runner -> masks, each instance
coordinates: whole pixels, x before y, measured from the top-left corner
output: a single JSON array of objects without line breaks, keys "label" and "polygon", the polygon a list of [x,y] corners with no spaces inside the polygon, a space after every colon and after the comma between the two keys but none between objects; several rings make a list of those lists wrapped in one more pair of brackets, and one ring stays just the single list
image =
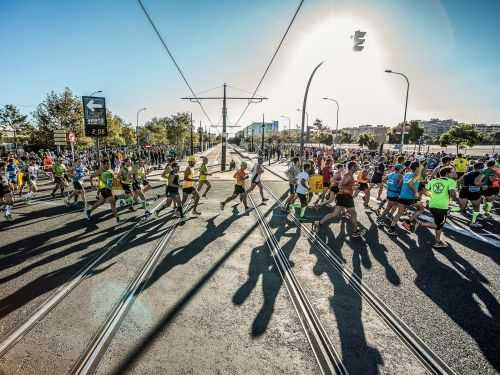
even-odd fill
[{"label": "runner", "polygon": [[208,172],[208,159],[205,155],[200,158],[202,159],[202,163],[199,169],[199,179],[198,188],[197,186],[198,193],[201,193],[203,186],[206,185],[207,187],[205,191],[202,195],[201,198],[206,198],[206,196],[208,192],[211,188],[212,187],[209,181],[208,180],[209,173]]},{"label": "runner", "polygon": [[357,163],[353,160],[347,164],[347,170],[342,179],[339,185],[339,191],[336,197],[336,201],[337,203],[332,213],[325,215],[320,221],[316,221],[313,225],[313,229],[319,231],[321,225],[332,219],[334,219],[339,216],[346,210],[349,214],[352,226],[352,232],[351,236],[354,238],[360,237],[365,231],[359,227],[353,197],[354,174],[358,169]]},{"label": "runner", "polygon": [[487,217],[491,217],[491,212],[493,205],[493,203],[496,199],[499,193],[499,188],[500,176],[496,168],[495,160],[489,160],[486,164],[486,168],[475,180],[475,184],[482,186],[482,194],[485,200],[483,205],[484,215]]},{"label": "runner", "polygon": [[454,165],[458,179],[460,179],[465,173],[467,171],[468,163],[467,159],[463,157],[464,156],[460,153],[459,153],[454,161]]},{"label": "runner", "polygon": [[435,229],[435,241],[434,248],[445,248],[449,245],[441,239],[442,229],[447,219],[450,197],[450,196],[456,201],[458,201],[456,194],[456,181],[451,177],[454,173],[453,167],[449,166],[441,169],[439,173],[440,177],[431,180],[425,187],[427,195],[430,195],[429,208],[434,220],[434,223],[423,222],[420,220],[417,221],[416,227],[421,226]]},{"label": "runner", "polygon": [[35,159],[33,158],[29,160],[28,173],[28,182],[29,190],[26,197],[28,202],[29,203],[33,197],[33,194],[37,192],[38,190],[37,183],[39,170],[39,166],[36,163]]},{"label": "runner", "polygon": [[55,184],[54,188],[51,193],[52,198],[55,198],[56,191],[60,188],[61,196],[65,197],[64,189],[65,191],[66,183],[64,177],[66,173],[66,167],[61,161],[59,157],[58,157],[54,159],[54,163],[52,167],[52,171],[54,178],[54,184]]},{"label": "runner", "polygon": [[240,200],[244,205],[245,211],[249,210],[247,203],[247,195],[244,188],[245,180],[248,179],[248,173],[246,172],[247,164],[246,162],[242,161],[240,165],[240,169],[236,171],[233,177],[236,180],[234,189],[233,194],[224,201],[220,202],[220,206],[221,210],[224,210],[225,205],[232,200],[239,196]]},{"label": "runner", "polygon": [[300,204],[295,204],[289,205],[295,208],[300,207],[299,219],[303,219],[309,200],[309,180],[311,168],[311,164],[304,164],[303,171],[298,174],[297,179],[297,183],[296,192],[300,202]]},{"label": "runner", "polygon": [[188,165],[184,172],[183,191],[182,202],[182,206],[185,205],[190,194],[192,194],[194,199],[194,203],[192,212],[196,215],[201,215],[201,213],[197,211],[197,207],[200,199],[198,192],[194,187],[194,177],[193,179],[194,173],[193,168],[195,164],[195,158],[191,156],[188,160]]},{"label": "runner", "polygon": [[359,192],[363,192],[364,196],[363,199],[364,203],[363,205],[365,209],[369,208],[370,193],[369,178],[369,163],[365,161],[362,171],[358,173],[357,181],[359,185],[352,198],[356,198],[359,193]]},{"label": "runner", "polygon": [[296,193],[297,181],[297,177],[300,172],[300,170],[298,166],[299,162],[299,158],[294,157],[291,161],[287,170],[286,175],[288,179],[289,185],[289,195],[286,202],[284,210],[288,212],[290,204],[294,202],[297,196]]},{"label": "runner", "polygon": [[87,207],[87,203],[83,181],[84,178],[87,174],[87,168],[85,167],[80,159],[76,159],[75,164],[71,171],[72,182],[73,186],[73,190],[71,194],[65,199],[66,206],[70,206],[71,202],[71,198],[75,198],[74,199],[73,205],[77,204],[78,196],[81,196],[84,206],[84,211]]},{"label": "runner", "polygon": [[[182,218],[184,217],[183,212],[181,201],[179,194],[180,181],[178,173],[179,171],[179,167],[177,163],[173,162],[169,166],[169,172],[167,176],[166,196],[167,198],[166,202],[161,204],[155,212],[155,215],[158,217],[161,210],[165,208],[170,206],[173,201],[176,208],[177,206],[177,211],[176,216]],[[165,176],[165,170],[163,174]]]},{"label": "runner", "polygon": [[141,199],[142,203],[142,208],[146,210],[148,205],[146,200],[145,194],[151,187],[149,183],[146,178],[147,172],[144,160],[141,159],[140,161],[136,160],[135,161],[132,167],[132,175],[133,183],[132,181],[133,197],[134,203],[137,203],[139,198]]},{"label": "runner", "polygon": [[[316,206],[324,201],[327,194],[327,192],[329,196],[331,183],[332,173],[332,159],[328,158],[325,163],[323,167],[322,169],[321,167],[321,173],[323,180],[323,189],[321,193],[318,197],[315,203],[315,207]],[[330,198],[330,196],[327,197]]]},{"label": "runner", "polygon": [[383,191],[384,185],[382,182],[384,176],[385,170],[384,158],[382,157],[379,162],[376,166],[373,174],[371,180],[371,187],[378,187],[377,200],[377,201],[381,201],[381,196]]},{"label": "runner", "polygon": [[405,173],[402,180],[401,191],[398,200],[398,210],[392,221],[387,233],[391,235],[397,235],[396,226],[399,219],[408,208],[412,207],[416,209],[415,213],[406,221],[405,229],[414,231],[417,227],[411,225],[415,223],[416,218],[425,210],[417,198],[418,190],[418,184],[416,171],[419,167],[419,162],[412,162],[409,167],[410,171]]},{"label": "runner", "polygon": [[480,228],[483,226],[479,223],[477,223],[477,219],[480,215],[481,193],[481,185],[476,185],[475,181],[477,177],[481,174],[482,169],[484,168],[484,164],[480,163],[476,163],[473,167],[473,171],[467,173],[461,177],[458,181],[461,187],[459,194],[459,203],[460,209],[465,216],[467,203],[470,202],[473,208],[473,212],[471,221],[469,225],[473,228]]},{"label": "runner", "polygon": [[15,192],[17,184],[17,176],[19,171],[17,166],[13,158],[9,158],[6,166],[6,170],[7,182],[9,186],[9,188],[11,192]]},{"label": "runner", "polygon": [[119,170],[118,176],[126,199],[123,199],[123,195],[119,197],[120,205],[122,205],[121,201],[125,200],[126,202],[124,205],[128,204],[130,210],[135,212],[134,203],[134,195],[132,192],[132,179],[133,175],[132,170],[132,163],[130,159],[126,158],[121,166]]},{"label": "runner", "polygon": [[384,224],[384,217],[389,213],[393,215],[398,206],[398,201],[401,190],[403,176],[401,172],[404,167],[400,164],[396,164],[393,172],[389,173],[383,180],[387,185],[387,190],[386,194],[387,206],[384,210],[380,215],[376,222],[379,226]]},{"label": "runner", "polygon": [[253,167],[251,173],[251,183],[250,187],[246,192],[247,195],[254,190],[254,189],[257,185],[259,188],[260,193],[261,197],[261,201],[264,202],[268,200],[268,199],[264,197],[263,188],[264,190],[261,180],[261,176],[264,172],[264,169],[262,165],[263,161],[262,157],[258,157],[258,161]]},{"label": "runner", "polygon": [[90,209],[85,208],[84,212],[88,220],[91,220],[91,212],[104,203],[110,203],[113,215],[118,223],[120,222],[116,207],[116,200],[112,192],[114,175],[111,169],[109,160],[104,159],[101,164],[101,168],[95,173],[98,179],[99,199],[94,203]]},{"label": "runner", "polygon": [[3,174],[0,174],[0,201],[4,206],[4,216],[7,221],[11,221],[13,220],[11,211],[14,204],[13,195],[9,186],[9,182],[5,179]]}]

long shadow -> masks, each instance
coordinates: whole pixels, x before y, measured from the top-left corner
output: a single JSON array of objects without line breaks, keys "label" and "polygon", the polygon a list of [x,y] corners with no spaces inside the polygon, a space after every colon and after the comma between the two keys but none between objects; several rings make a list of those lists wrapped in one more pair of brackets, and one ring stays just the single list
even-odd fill
[{"label": "long shadow", "polygon": [[[127,356],[125,360],[116,368],[113,370],[112,374],[117,375],[122,375],[132,368],[145,352],[147,352],[156,339],[163,334],[165,330],[169,327],[171,323],[185,307],[191,299],[195,297],[202,288],[227,260],[239,247],[243,241],[259,226],[258,222],[255,222],[246,232],[242,234],[241,238],[232,245],[226,252],[196,283],[191,289],[182,296],[179,300],[152,329],[147,336],[143,338]],[[267,215],[272,209],[272,208],[264,214]]]},{"label": "long shadow", "polygon": [[177,266],[182,265],[187,263],[209,246],[209,244],[221,237],[224,236],[225,232],[233,222],[247,214],[241,214],[235,209],[232,210],[232,215],[223,221],[219,225],[215,225],[214,221],[220,215],[218,214],[208,219],[207,222],[205,231],[196,238],[193,239],[187,246],[174,249],[167,254],[158,265],[145,287],[148,288],[156,282],[164,275]]},{"label": "long shadow", "polygon": [[421,247],[416,248],[408,237],[400,237],[406,245],[401,247],[410,265],[416,273],[415,285],[437,306],[444,312],[466,333],[476,342],[483,355],[496,370],[500,372],[500,305],[496,299],[483,284],[488,283],[486,278],[466,260],[455,251],[452,246],[438,251],[450,261],[453,267],[442,262],[436,257],[433,249],[427,245],[421,245],[433,243],[434,236],[429,230],[418,230],[418,236]]},{"label": "long shadow", "polygon": [[[109,247],[119,243],[115,248],[99,261],[95,268],[93,274],[97,274],[103,271],[96,270],[100,265],[129,250],[137,246],[143,245],[161,237],[166,229],[161,229],[161,223],[157,221],[143,227],[139,230],[133,231],[128,241],[121,241],[121,236],[117,236],[103,247],[90,252],[79,258],[79,260],[69,265],[47,273],[31,281],[5,298],[0,299],[0,319],[15,311],[19,308],[27,304],[31,301],[56,289],[73,279],[82,269],[99,256]],[[109,231],[106,230],[96,237],[86,242],[77,244],[66,251],[73,252],[85,250],[89,245],[105,242],[109,237]],[[130,228],[123,227],[112,233],[118,234],[125,232]]]},{"label": "long shadow", "polygon": [[[383,358],[378,350],[368,345],[361,316],[362,312],[362,298],[346,281],[343,276],[330,265],[329,262],[317,248],[313,243],[310,250],[317,258],[317,262],[313,269],[315,275],[320,276],[325,272],[329,278],[334,288],[333,296],[330,299],[331,308],[337,322],[337,326],[341,343],[342,361],[344,365],[350,374],[379,374],[379,366],[383,364]],[[362,257],[360,249],[360,241],[355,240],[350,244],[353,249],[353,271],[361,277],[361,269]],[[343,229],[337,238],[337,243],[342,243],[344,240],[345,232]],[[329,227],[324,227],[320,232],[326,232],[327,238],[333,235]],[[331,241],[329,245],[331,249],[335,241]]]},{"label": "long shadow", "polygon": [[386,253],[388,253],[387,247],[381,243],[379,236],[379,229],[377,225],[374,221],[371,214],[368,214],[367,216],[371,224],[366,234],[366,243],[370,249],[373,256],[384,268],[387,280],[392,284],[396,286],[400,285],[401,281],[399,276],[395,269],[393,268],[388,259]]},{"label": "long shadow", "polygon": [[[275,303],[283,282],[279,272],[275,264],[270,250],[264,239],[264,244],[253,249],[250,260],[247,280],[235,293],[232,300],[235,305],[242,305],[255,288],[261,275],[264,301],[252,324],[251,333],[253,337],[257,337],[261,335],[266,331],[274,310]],[[289,259],[294,249],[294,246],[300,236],[300,230],[288,234],[288,229],[283,223],[282,218],[277,215],[273,215],[270,222],[271,227],[277,227],[277,231],[274,234],[277,241],[284,236],[291,237],[281,248],[287,259]],[[278,212],[275,208],[274,213]]]}]

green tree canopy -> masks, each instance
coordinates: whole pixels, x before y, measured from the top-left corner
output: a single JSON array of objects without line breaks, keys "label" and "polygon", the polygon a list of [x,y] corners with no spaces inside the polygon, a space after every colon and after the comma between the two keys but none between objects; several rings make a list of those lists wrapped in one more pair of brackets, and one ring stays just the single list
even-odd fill
[{"label": "green tree canopy", "polygon": [[358,143],[361,147],[366,146],[371,150],[376,149],[378,145],[373,134],[369,133],[362,133],[358,138]]},{"label": "green tree canopy", "polygon": [[[32,125],[30,123],[27,119],[27,115],[23,115],[17,108],[17,107],[11,104],[5,104],[0,110],[0,130],[7,130],[14,131],[16,139],[20,135],[27,135],[28,137],[32,129]],[[16,141],[16,147],[17,145],[17,139]]]},{"label": "green tree canopy", "polygon": [[413,143],[417,143],[420,138],[421,137],[422,137],[424,133],[424,129],[420,127],[418,121],[411,121],[409,126],[408,135],[407,133],[408,139],[409,141]]},{"label": "green tree canopy", "polygon": [[481,134],[471,125],[465,124],[459,124],[454,126],[447,132],[441,135],[440,144],[441,144],[443,139],[450,144],[455,144],[457,152],[458,153],[460,147],[472,147],[480,142],[482,138]]}]

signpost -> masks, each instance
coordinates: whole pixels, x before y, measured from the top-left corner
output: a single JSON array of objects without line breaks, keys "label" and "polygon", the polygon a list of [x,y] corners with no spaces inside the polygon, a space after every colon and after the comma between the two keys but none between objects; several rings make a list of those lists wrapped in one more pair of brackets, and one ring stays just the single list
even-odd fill
[{"label": "signpost", "polygon": [[106,113],[105,98],[101,97],[83,96],[82,98],[84,113],[85,136],[96,137],[96,142],[99,166],[100,166],[99,143],[99,137],[107,137],[107,122]]}]

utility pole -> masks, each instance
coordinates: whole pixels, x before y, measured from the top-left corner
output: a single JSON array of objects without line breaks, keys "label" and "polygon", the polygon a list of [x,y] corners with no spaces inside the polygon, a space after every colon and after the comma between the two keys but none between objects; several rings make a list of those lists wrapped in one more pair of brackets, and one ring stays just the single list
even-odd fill
[{"label": "utility pole", "polygon": [[[221,136],[222,144],[221,167],[221,171],[225,171],[226,165],[226,145],[227,127],[239,127],[237,126],[227,126],[227,100],[248,100],[246,101],[254,100],[260,102],[268,98],[262,97],[227,97],[227,85],[228,84],[224,83],[223,88],[223,97],[186,97],[180,98],[184,100],[189,100],[197,103],[201,100],[222,100],[222,138]],[[212,127],[218,127],[217,125]]]},{"label": "utility pole", "polygon": [[195,154],[194,153],[193,135],[193,127],[192,112],[190,115],[191,131],[191,136],[190,145],[191,155]]},{"label": "utility pole", "polygon": [[264,114],[263,112],[262,119],[262,131],[261,148],[262,156],[264,156],[264,139],[265,123]]},{"label": "utility pole", "polygon": [[251,152],[254,152],[254,129],[252,126],[251,133]]},{"label": "utility pole", "polygon": [[203,137],[201,121],[200,119],[199,134],[199,142],[200,152],[203,152],[203,138],[201,137]]}]

